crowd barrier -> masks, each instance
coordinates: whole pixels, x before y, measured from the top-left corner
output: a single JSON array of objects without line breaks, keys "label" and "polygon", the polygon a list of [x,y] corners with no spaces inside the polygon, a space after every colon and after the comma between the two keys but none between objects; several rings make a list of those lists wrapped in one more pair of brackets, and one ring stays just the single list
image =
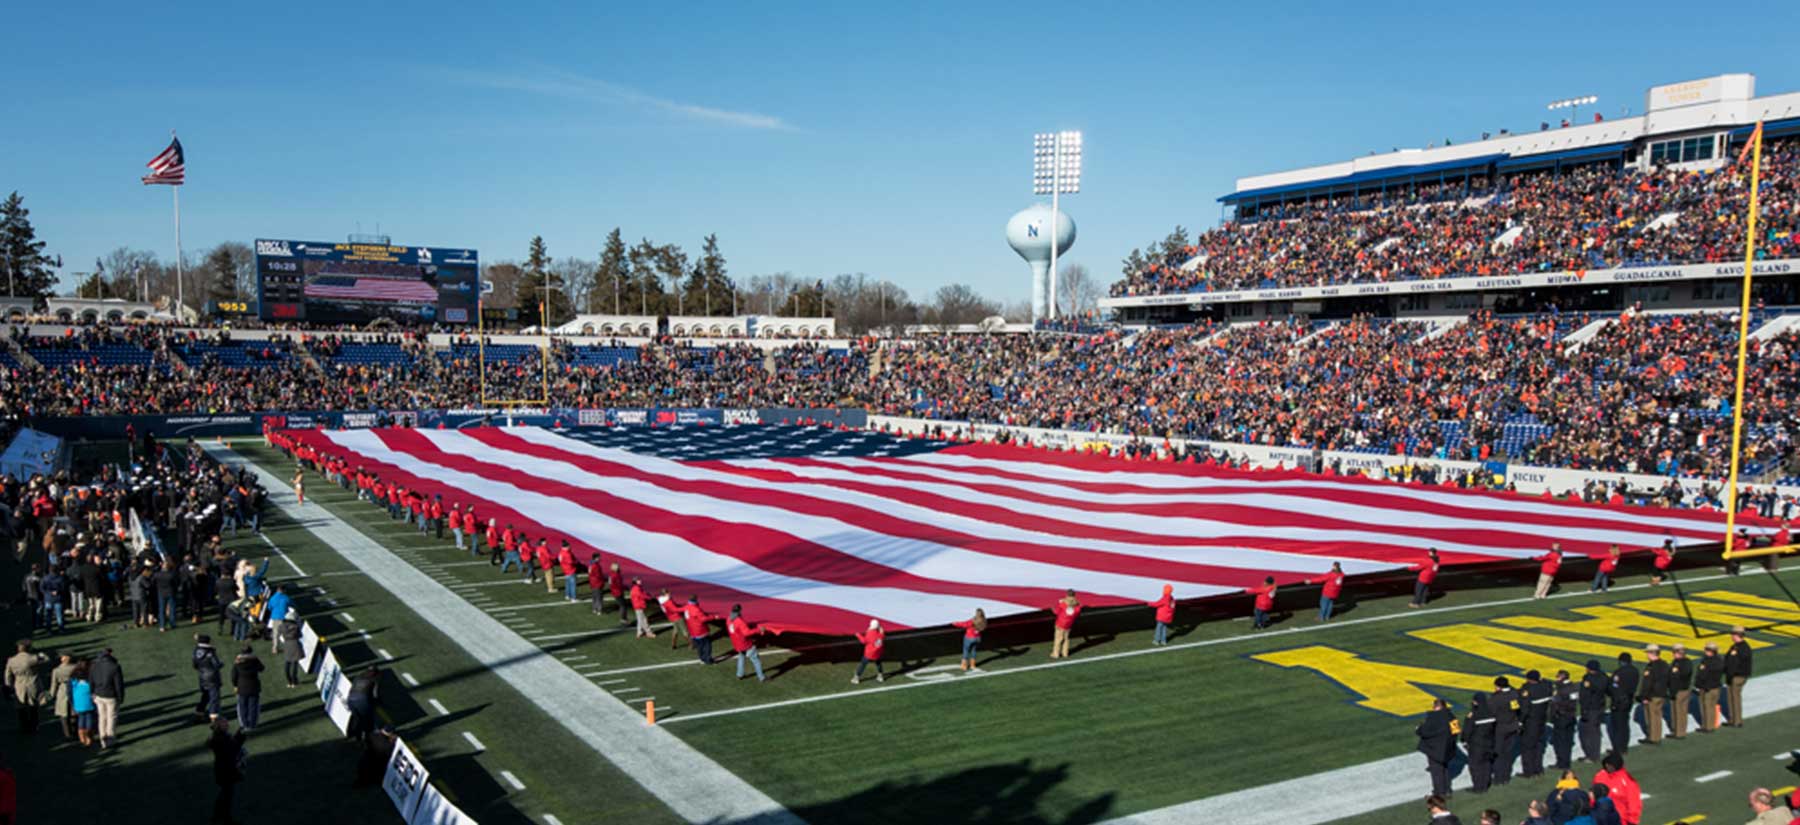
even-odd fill
[{"label": "crowd barrier", "polygon": [[865,426],[869,416],[863,409],[747,408],[700,409],[686,408],[468,408],[460,409],[330,411],[275,411],[254,413],[166,415],[42,417],[31,422],[39,432],[68,440],[115,440],[131,434],[173,439],[257,436],[268,426],[279,428],[370,428],[386,422],[410,426],[451,429],[487,425],[513,424],[561,428],[609,426],[695,426],[811,422],[859,428]]},{"label": "crowd barrier", "polygon": [[[1548,490],[1556,494],[1581,490],[1590,481],[1611,483],[1623,480],[1634,490],[1659,490],[1671,477],[1635,473],[1587,471],[1503,463],[1449,460],[1409,456],[1325,450],[1317,458],[1328,464],[1336,460],[1345,471],[1384,477],[1397,468],[1431,466],[1457,475],[1477,468],[1501,476],[1521,493],[1538,494]],[[1160,447],[1163,439],[1140,439],[1132,435],[1012,426],[877,415],[869,417],[869,426],[906,434],[920,434],[939,426],[947,434],[991,442],[1003,432],[1027,443],[1055,449],[1117,449],[1141,440]],[[1248,459],[1255,466],[1266,468],[1309,468],[1315,459],[1312,449],[1183,439],[1175,438],[1167,442],[1193,454],[1204,451],[1217,455]],[[1698,491],[1703,484],[1722,487],[1722,480],[1684,477],[1674,478],[1687,493]],[[1776,487],[1782,496],[1800,496],[1800,487]]]}]

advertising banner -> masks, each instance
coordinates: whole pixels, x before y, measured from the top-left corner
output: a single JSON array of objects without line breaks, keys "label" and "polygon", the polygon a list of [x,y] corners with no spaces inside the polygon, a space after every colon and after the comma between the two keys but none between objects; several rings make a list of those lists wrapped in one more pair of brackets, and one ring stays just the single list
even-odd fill
[{"label": "advertising banner", "polygon": [[404,740],[396,739],[383,779],[382,786],[396,806],[403,822],[412,822],[424,789],[428,783],[429,773]]}]

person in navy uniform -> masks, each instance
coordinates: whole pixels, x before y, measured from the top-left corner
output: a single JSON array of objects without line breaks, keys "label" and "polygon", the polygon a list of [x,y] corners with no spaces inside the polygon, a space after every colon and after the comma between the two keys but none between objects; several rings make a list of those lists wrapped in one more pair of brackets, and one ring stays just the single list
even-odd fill
[{"label": "person in navy uniform", "polygon": [[1552,693],[1550,708],[1551,743],[1555,756],[1555,768],[1562,772],[1571,769],[1577,722],[1579,717],[1578,694],[1578,685],[1571,680],[1570,675],[1566,670],[1558,670],[1556,680],[1551,687]]},{"label": "person in navy uniform", "polygon": [[1552,693],[1549,683],[1543,680],[1539,671],[1531,670],[1526,673],[1525,682],[1521,689],[1524,720],[1521,735],[1521,776],[1529,778],[1543,774],[1543,757]]},{"label": "person in navy uniform", "polygon": [[1461,737],[1468,760],[1468,765],[1474,793],[1484,793],[1490,787],[1495,756],[1495,719],[1487,694],[1478,692],[1472,696],[1470,713],[1464,719]]},{"label": "person in navy uniform", "polygon": [[1578,695],[1579,711],[1579,736],[1582,753],[1582,761],[1597,762],[1603,754],[1601,732],[1605,716],[1607,698],[1610,688],[1610,678],[1602,671],[1598,660],[1589,659],[1583,677],[1580,683]]},{"label": "person in navy uniform", "polygon": [[1520,712],[1521,700],[1518,691],[1512,688],[1506,676],[1495,678],[1495,689],[1489,699],[1495,723],[1493,783],[1499,785],[1509,784],[1513,773],[1514,761],[1517,757],[1521,726]]},{"label": "person in navy uniform", "polygon": [[1432,785],[1432,794],[1439,796],[1449,796],[1451,791],[1448,767],[1455,753],[1455,738],[1453,728],[1453,718],[1446,702],[1440,698],[1435,698],[1423,722],[1414,729],[1419,740],[1417,748],[1427,758],[1427,769]]},{"label": "person in navy uniform", "polygon": [[1636,696],[1640,680],[1639,670],[1632,664],[1632,655],[1628,652],[1621,652],[1618,658],[1619,665],[1612,674],[1609,691],[1608,737],[1614,751],[1622,755],[1628,751],[1632,739],[1630,727],[1632,714],[1637,704]]}]

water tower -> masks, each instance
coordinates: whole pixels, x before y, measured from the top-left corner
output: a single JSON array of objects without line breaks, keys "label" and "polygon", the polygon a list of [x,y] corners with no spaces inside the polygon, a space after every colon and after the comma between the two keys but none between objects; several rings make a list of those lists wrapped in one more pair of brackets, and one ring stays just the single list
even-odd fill
[{"label": "water tower", "polygon": [[1076,236],[1076,229],[1073,221],[1066,212],[1055,212],[1055,251],[1052,255],[1052,208],[1043,204],[1034,204],[1017,213],[1008,220],[1006,234],[1009,245],[1030,265],[1032,272],[1032,320],[1053,317],[1049,307],[1050,268],[1054,257],[1066,252],[1072,245]]}]

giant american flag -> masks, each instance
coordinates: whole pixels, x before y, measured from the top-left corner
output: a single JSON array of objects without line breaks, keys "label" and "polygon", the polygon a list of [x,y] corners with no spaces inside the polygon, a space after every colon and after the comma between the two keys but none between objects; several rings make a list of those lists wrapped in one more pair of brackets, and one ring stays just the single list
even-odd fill
[{"label": "giant american flag", "polygon": [[1047,610],[1071,587],[1091,606],[1140,604],[1159,597],[1166,582],[1180,600],[1236,593],[1273,575],[1282,584],[1322,575],[1337,560],[1351,576],[1406,569],[1435,547],[1446,565],[1536,557],[1558,541],[1569,554],[1602,555],[1613,542],[1630,551],[1660,544],[1666,536],[1681,544],[1717,542],[1722,531],[1719,513],[1597,505],[1298,472],[1255,472],[1204,465],[1140,461],[994,445],[956,444],[829,428],[747,425],[727,427],[585,429],[565,432],[532,427],[291,431],[283,434],[309,449],[451,505],[474,506],[481,524],[510,525],[555,547],[566,538],[584,560],[597,551],[653,593],[666,586],[682,601],[692,592],[711,610],[742,602],[750,619],[776,627],[837,634],[858,631],[873,617],[891,628],[925,627],[966,619],[978,607],[993,617]]}]

